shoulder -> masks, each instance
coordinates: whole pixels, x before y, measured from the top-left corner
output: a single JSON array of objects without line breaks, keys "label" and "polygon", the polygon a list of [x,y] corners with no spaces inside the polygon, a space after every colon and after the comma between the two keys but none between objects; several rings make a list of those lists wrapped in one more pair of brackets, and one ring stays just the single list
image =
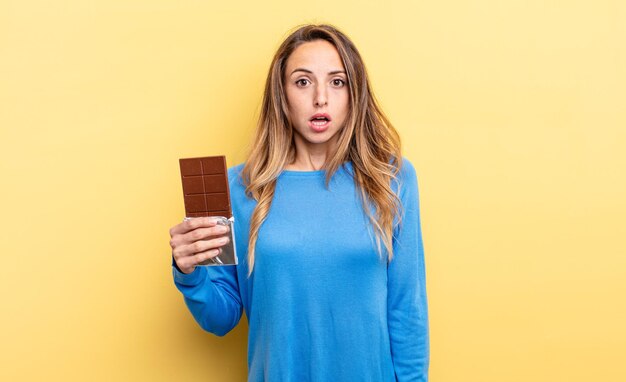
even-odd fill
[{"label": "shoulder", "polygon": [[399,170],[396,176],[397,181],[401,183],[417,183],[417,173],[415,168],[412,162],[407,158],[403,156],[401,162]]},{"label": "shoulder", "polygon": [[241,175],[244,165],[243,163],[242,163],[235,166],[228,168],[228,177],[229,185],[232,191],[233,189],[237,190],[246,189]]},{"label": "shoulder", "polygon": [[395,179],[394,184],[394,190],[399,193],[397,194],[401,197],[407,193],[416,193],[418,187],[417,172],[412,162],[406,157],[402,157],[401,165]]},{"label": "shoulder", "polygon": [[243,218],[245,222],[249,219],[256,204],[256,201],[249,196],[246,192],[246,186],[242,177],[242,174],[244,163],[228,168],[229,191],[230,191],[233,213],[236,217],[236,219]]},{"label": "shoulder", "polygon": [[240,178],[241,171],[243,170],[244,164],[245,163],[241,163],[239,164],[228,168],[228,174],[229,180]]},{"label": "shoulder", "polygon": [[402,157],[402,161],[399,173],[399,177],[403,179],[412,178],[416,178],[417,176],[415,167],[409,159],[405,157]]}]

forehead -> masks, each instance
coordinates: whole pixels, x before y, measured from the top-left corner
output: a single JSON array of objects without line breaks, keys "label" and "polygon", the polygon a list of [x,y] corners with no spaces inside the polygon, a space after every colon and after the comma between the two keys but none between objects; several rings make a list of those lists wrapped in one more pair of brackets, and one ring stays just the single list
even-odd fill
[{"label": "forehead", "polygon": [[287,60],[286,65],[286,74],[290,75],[292,70],[296,68],[304,68],[309,70],[326,72],[336,70],[345,70],[337,49],[331,43],[325,40],[316,40],[309,42],[303,43],[293,51]]}]

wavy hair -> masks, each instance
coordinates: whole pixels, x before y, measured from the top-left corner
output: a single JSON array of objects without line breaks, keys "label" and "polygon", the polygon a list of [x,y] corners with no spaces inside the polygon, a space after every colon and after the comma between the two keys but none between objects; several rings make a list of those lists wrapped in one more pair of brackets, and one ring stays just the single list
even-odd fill
[{"label": "wavy hair", "polygon": [[293,51],[302,44],[320,39],[330,42],[337,50],[345,68],[349,93],[349,113],[344,125],[338,132],[336,150],[327,157],[324,166],[326,173],[326,187],[339,167],[347,161],[352,161],[355,183],[364,209],[374,230],[376,247],[381,257],[383,246],[388,254],[388,262],[393,258],[393,232],[396,225],[400,223],[400,199],[392,190],[391,181],[395,180],[402,165],[400,138],[397,132],[383,112],[372,91],[364,63],[354,44],[347,36],[332,25],[301,25],[285,39],[276,52],[271,63],[265,86],[261,109],[251,150],[246,160],[241,174],[246,190],[246,194],[256,200],[257,204],[251,216],[248,250],[249,276],[254,269],[255,250],[259,229],[267,217],[274,195],[277,178],[286,165],[295,159],[294,131],[288,119],[288,104],[285,91],[284,73],[287,60]]}]

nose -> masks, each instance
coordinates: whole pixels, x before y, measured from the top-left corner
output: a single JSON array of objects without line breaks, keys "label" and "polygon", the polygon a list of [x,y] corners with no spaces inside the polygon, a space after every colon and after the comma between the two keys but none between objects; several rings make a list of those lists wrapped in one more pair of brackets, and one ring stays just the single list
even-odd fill
[{"label": "nose", "polygon": [[316,107],[321,107],[327,105],[328,103],[327,91],[325,86],[320,84],[321,85],[316,86],[315,97],[314,102]]}]

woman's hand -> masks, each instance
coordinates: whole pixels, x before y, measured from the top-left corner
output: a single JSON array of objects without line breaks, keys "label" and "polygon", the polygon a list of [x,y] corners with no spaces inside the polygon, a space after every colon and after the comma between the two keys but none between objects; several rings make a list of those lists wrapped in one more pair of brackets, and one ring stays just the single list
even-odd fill
[{"label": "woman's hand", "polygon": [[228,243],[229,239],[225,234],[229,232],[229,227],[225,225],[221,225],[217,224],[218,218],[210,217],[199,217],[186,220],[179,224],[173,226],[170,230],[172,254],[179,269],[184,273],[189,273],[193,272],[196,266],[201,263],[220,254],[220,247]]}]

